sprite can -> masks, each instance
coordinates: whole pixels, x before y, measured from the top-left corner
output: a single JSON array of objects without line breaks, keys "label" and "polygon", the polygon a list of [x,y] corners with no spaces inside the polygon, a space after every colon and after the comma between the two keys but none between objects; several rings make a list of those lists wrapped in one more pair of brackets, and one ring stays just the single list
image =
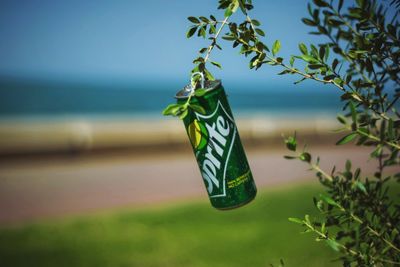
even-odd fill
[{"label": "sprite can", "polygon": [[[202,82],[202,87],[207,90],[201,97],[197,96],[192,96],[190,100],[190,104],[199,105],[205,109],[205,114],[197,112],[189,108],[188,114],[183,120],[188,135],[206,187],[210,201],[213,207],[223,210],[237,208],[249,202],[255,198],[257,190],[239,135],[227,98],[223,87],[220,80]],[[193,89],[191,83],[176,94],[177,102],[181,104],[186,102]]]}]

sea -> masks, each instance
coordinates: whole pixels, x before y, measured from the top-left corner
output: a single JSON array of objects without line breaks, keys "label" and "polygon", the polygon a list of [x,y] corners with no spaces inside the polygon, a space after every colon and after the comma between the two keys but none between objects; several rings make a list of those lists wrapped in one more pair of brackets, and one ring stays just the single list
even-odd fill
[{"label": "sea", "polygon": [[[168,104],[176,102],[173,95],[186,84],[183,80],[146,79],[129,81],[73,80],[30,79],[3,77],[0,81],[0,120],[70,119],[75,117],[95,119],[114,118],[136,118],[152,120],[157,119],[162,119],[162,111]],[[268,80],[255,82],[250,81],[224,81],[224,86],[235,117],[257,116],[290,117],[294,118],[301,117],[334,116],[341,111],[340,93],[335,87],[317,86],[313,83],[294,85],[292,83],[273,85]]]}]

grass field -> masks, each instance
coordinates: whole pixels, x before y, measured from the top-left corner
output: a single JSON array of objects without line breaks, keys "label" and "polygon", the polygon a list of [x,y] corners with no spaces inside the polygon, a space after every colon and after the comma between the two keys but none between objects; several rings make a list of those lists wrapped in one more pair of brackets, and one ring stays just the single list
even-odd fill
[{"label": "grass field", "polygon": [[126,209],[71,218],[55,219],[17,227],[0,227],[0,266],[24,266],[97,266],[138,266],[142,267],[171,266],[199,267],[204,266],[267,266],[271,263],[277,264],[281,258],[285,261],[285,266],[340,266],[339,262],[331,262],[338,255],[324,244],[315,242],[312,234],[300,234],[302,227],[290,222],[286,218],[313,213],[312,195],[317,195],[321,187],[315,184],[284,187],[261,191],[254,202],[240,209],[222,212],[212,209],[206,199],[194,202],[171,204],[144,209]]}]

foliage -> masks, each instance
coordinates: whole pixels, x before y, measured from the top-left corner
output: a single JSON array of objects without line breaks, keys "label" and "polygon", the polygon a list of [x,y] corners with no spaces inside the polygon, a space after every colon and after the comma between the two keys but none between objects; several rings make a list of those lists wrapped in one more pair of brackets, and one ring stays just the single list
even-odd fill
[{"label": "foliage", "polygon": [[[314,200],[322,218],[314,219],[307,215],[303,219],[291,218],[290,220],[305,226],[306,231],[315,233],[318,241],[324,241],[333,249],[341,252],[341,259],[344,266],[377,266],[400,265],[400,204],[388,196],[389,182],[393,180],[400,180],[399,166],[400,134],[400,114],[397,109],[400,96],[400,35],[398,11],[390,18],[388,8],[399,9],[400,1],[394,0],[388,3],[371,0],[357,0],[353,3],[344,5],[344,1],[313,0],[307,7],[309,16],[301,21],[313,29],[309,34],[320,35],[322,39],[328,41],[315,45],[299,44],[300,54],[286,59],[278,55],[282,45],[279,40],[274,41],[270,47],[260,40],[265,34],[259,21],[250,17],[249,12],[253,7],[251,0],[219,0],[218,8],[224,10],[224,20],[218,21],[214,16],[206,17],[188,17],[189,21],[193,24],[186,35],[190,37],[196,34],[212,41],[209,47],[200,49],[198,57],[194,61],[195,67],[192,72],[202,71],[208,80],[214,79],[205,66],[214,47],[221,48],[217,43],[217,39],[226,24],[229,30],[222,35],[222,39],[227,40],[245,56],[249,58],[249,67],[256,70],[266,65],[278,66],[283,69],[277,75],[296,75],[300,78],[296,83],[309,80],[331,85],[342,91],[343,110],[346,114],[336,117],[343,127],[337,130],[346,134],[336,143],[342,145],[352,142],[359,146],[371,147],[371,158],[379,164],[377,171],[371,176],[362,176],[359,168],[353,169],[350,161],[347,161],[344,171],[338,171],[335,166],[329,174],[319,168],[319,157],[314,161],[311,154],[305,150],[285,158],[303,160],[314,170],[327,193]],[[229,17],[238,10],[242,12],[244,19],[241,23],[229,22]],[[288,149],[297,152],[296,137],[289,137],[285,141]],[[165,115],[183,115],[183,111],[175,113],[166,111]],[[219,63],[211,62],[214,66],[221,67]]]}]

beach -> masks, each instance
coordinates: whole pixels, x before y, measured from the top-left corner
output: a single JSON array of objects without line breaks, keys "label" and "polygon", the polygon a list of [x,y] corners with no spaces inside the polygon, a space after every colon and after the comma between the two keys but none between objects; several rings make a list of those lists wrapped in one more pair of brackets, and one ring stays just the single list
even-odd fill
[{"label": "beach", "polygon": [[[195,199],[208,202],[207,194],[183,126],[179,120],[168,119],[164,121],[71,121],[36,124],[2,124],[0,128],[3,136],[1,145],[0,172],[0,224],[21,223],[50,218],[75,215],[124,207],[142,208],[167,203],[183,202]],[[308,166],[304,162],[283,159],[283,155],[290,154],[284,147],[282,134],[290,135],[297,129],[301,145],[308,142],[308,149],[312,154],[321,158],[321,167],[328,173],[335,164],[339,170],[344,167],[346,159],[352,159],[354,167],[361,167],[366,174],[372,174],[376,168],[375,161],[368,162],[369,150],[351,145],[338,147],[333,144],[341,136],[332,132],[337,125],[333,120],[295,120],[254,117],[237,119],[237,124],[257,186],[261,191],[265,188],[295,184],[317,179],[314,173],[307,170]]]}]

